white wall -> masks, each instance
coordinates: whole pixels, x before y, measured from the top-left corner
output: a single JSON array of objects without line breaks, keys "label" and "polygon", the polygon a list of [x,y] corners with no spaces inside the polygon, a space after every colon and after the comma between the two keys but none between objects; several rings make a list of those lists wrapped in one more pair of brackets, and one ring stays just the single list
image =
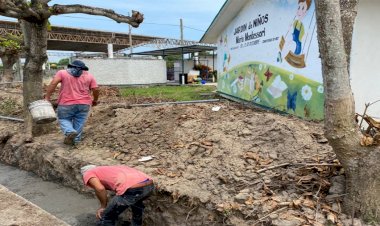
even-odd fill
[{"label": "white wall", "polygon": [[158,84],[167,82],[166,68],[166,64],[164,60],[146,59],[81,59],[89,68],[89,72],[93,74],[99,85],[129,85],[152,84]]},{"label": "white wall", "polygon": [[[360,0],[359,5],[358,14],[355,22],[351,54],[351,84],[354,95],[356,108],[357,113],[362,114],[365,107],[365,103],[372,102],[380,99],[380,72],[378,72],[376,68],[380,62],[380,56],[379,52],[380,48],[380,43],[379,39],[380,35],[380,30],[378,26],[380,19],[380,15],[378,12],[380,9],[380,1],[366,0]],[[369,107],[367,112],[371,116],[376,117],[380,117],[380,102]]]}]

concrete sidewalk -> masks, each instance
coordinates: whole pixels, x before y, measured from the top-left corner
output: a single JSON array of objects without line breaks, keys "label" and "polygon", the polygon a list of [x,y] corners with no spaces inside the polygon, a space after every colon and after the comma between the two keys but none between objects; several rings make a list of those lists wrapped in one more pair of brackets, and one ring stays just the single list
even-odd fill
[{"label": "concrete sidewalk", "polygon": [[37,206],[5,188],[4,186],[0,185],[0,226],[53,226],[69,226],[69,225],[43,210]]}]

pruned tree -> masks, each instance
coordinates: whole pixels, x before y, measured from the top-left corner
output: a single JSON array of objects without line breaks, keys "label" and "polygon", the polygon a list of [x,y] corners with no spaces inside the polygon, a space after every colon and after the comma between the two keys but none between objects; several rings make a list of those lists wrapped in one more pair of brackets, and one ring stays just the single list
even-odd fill
[{"label": "pruned tree", "polygon": [[[350,216],[352,213],[356,216],[368,221],[380,222],[380,151],[378,146],[366,147],[360,146],[361,133],[354,119],[354,100],[350,85],[349,70],[348,71],[351,38],[347,34],[347,29],[351,24],[346,24],[342,27],[341,7],[346,7],[337,0],[316,0],[316,9],[318,32],[318,38],[322,65],[323,77],[325,92],[325,134],[329,142],[346,172],[346,189],[347,195],[344,202],[344,209]],[[349,4],[357,4],[358,1],[341,0],[341,2]]]},{"label": "pruned tree", "polygon": [[0,38],[0,57],[3,64],[3,74],[1,78],[0,77],[0,82],[12,82],[14,78],[13,73],[13,65],[18,61],[20,53],[21,53],[22,49],[22,37],[17,36],[8,34]]},{"label": "pruned tree", "polygon": [[77,4],[73,5],[62,5],[56,4],[51,6],[47,4],[52,0],[0,0],[0,15],[19,19],[24,37],[25,52],[26,58],[23,76],[23,96],[24,108],[26,113],[25,118],[25,122],[28,136],[36,135],[41,131],[41,127],[33,124],[31,117],[27,109],[28,104],[36,100],[43,98],[42,90],[43,86],[42,65],[47,59],[47,44],[48,20],[51,16],[64,14],[79,13],[104,16],[114,20],[119,23],[127,23],[134,27],[138,27],[143,20],[143,14],[136,11],[132,11],[132,16],[126,16],[118,14],[111,10],[87,6]]}]

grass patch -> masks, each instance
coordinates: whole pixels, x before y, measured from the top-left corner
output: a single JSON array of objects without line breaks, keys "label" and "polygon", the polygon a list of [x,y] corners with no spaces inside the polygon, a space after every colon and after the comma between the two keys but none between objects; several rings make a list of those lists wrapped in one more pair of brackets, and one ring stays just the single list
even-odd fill
[{"label": "grass patch", "polygon": [[212,86],[153,86],[151,87],[136,87],[124,88],[120,89],[121,96],[129,98],[149,98],[160,99],[170,101],[183,101],[200,100],[213,98],[214,97],[206,94],[216,91],[216,87]]}]

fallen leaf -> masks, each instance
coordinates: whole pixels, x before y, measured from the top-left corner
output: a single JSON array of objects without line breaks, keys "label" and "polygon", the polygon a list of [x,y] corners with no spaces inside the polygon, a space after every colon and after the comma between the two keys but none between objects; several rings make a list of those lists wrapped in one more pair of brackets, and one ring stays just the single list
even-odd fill
[{"label": "fallen leaf", "polygon": [[180,197],[180,195],[178,191],[176,191],[172,193],[173,203],[179,202],[178,201]]},{"label": "fallen leaf", "polygon": [[366,136],[362,136],[361,138],[360,145],[363,146],[371,146],[374,142],[373,138],[371,137]]},{"label": "fallen leaf", "polygon": [[249,197],[245,202],[246,205],[253,205],[254,201],[252,197],[250,195]]},{"label": "fallen leaf", "polygon": [[241,209],[241,205],[238,203],[235,202],[231,203],[231,208],[234,210],[240,210]]},{"label": "fallen leaf", "polygon": [[303,200],[297,199],[299,200],[293,200],[293,206],[297,208],[301,205],[302,201]]},{"label": "fallen leaf", "polygon": [[166,172],[166,170],[162,168],[157,168],[156,170],[155,168],[155,173],[160,175],[164,175]]},{"label": "fallen leaf", "polygon": [[203,141],[200,143],[206,146],[213,146],[213,143],[209,141]]},{"label": "fallen leaf", "polygon": [[337,216],[334,214],[330,212],[327,214],[327,220],[331,222],[331,223],[335,223],[337,219]]},{"label": "fallen leaf", "polygon": [[303,200],[302,205],[310,208],[315,208],[315,202],[313,200],[306,198],[308,199]]},{"label": "fallen leaf", "polygon": [[114,160],[115,159],[121,154],[123,153],[121,152],[116,152],[113,156]]},{"label": "fallen leaf", "polygon": [[244,153],[243,157],[246,159],[252,159],[258,161],[260,160],[260,158],[258,154],[251,152],[248,152]]}]

